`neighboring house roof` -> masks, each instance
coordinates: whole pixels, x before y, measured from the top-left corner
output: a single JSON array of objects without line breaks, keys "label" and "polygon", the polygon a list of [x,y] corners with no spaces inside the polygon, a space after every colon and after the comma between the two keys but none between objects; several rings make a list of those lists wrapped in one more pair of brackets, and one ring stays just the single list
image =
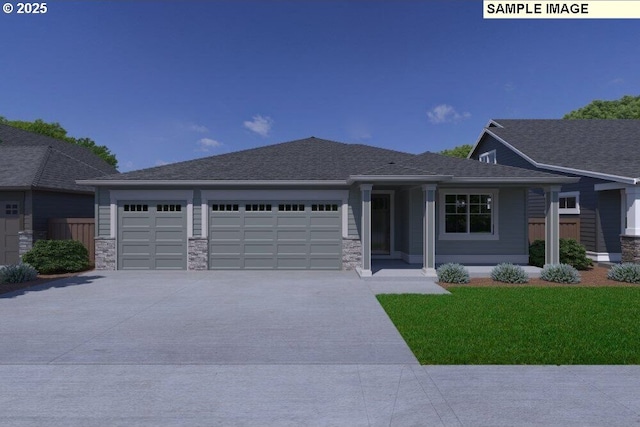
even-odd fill
[{"label": "neighboring house roof", "polygon": [[0,189],[45,189],[75,191],[93,191],[83,185],[78,185],[75,180],[92,178],[117,173],[117,170],[86,148],[45,136],[9,126],[0,124]]},{"label": "neighboring house roof", "polygon": [[[537,167],[615,180],[640,182],[640,120],[529,120],[497,119],[492,121],[491,127],[486,128],[479,141],[487,134],[493,136]],[[477,143],[470,155],[474,153],[478,145]]]},{"label": "neighboring house roof", "polygon": [[84,181],[88,185],[183,185],[191,183],[257,184],[345,184],[362,180],[447,181],[461,177],[479,177],[501,182],[506,178],[516,180],[567,182],[568,178],[542,172],[497,165],[490,165],[471,160],[451,158],[431,153],[417,155],[360,144],[349,144],[312,137],[304,139],[146,169]]}]

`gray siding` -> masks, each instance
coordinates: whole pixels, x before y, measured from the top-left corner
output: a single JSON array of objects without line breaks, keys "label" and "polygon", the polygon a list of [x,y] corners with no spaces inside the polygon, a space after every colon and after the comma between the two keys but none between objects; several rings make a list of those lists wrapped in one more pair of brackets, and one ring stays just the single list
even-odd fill
[{"label": "gray siding", "polygon": [[[518,188],[501,188],[498,194],[498,224],[499,240],[441,240],[436,236],[436,255],[500,255],[504,254],[519,255],[528,255],[528,240],[527,231],[528,223],[526,217],[526,189]],[[420,190],[412,192],[412,204],[411,208],[412,216],[412,242],[411,249],[413,254],[422,254],[422,211]],[[436,234],[439,235],[440,206],[439,208],[440,194],[437,195],[438,207],[436,213]]]},{"label": "gray siding", "polygon": [[494,150],[496,150],[496,159],[497,163],[512,166],[536,170],[534,166],[515,152],[494,138],[488,135],[485,135],[480,142],[471,158],[478,160],[480,154]]},{"label": "gray siding", "polygon": [[353,185],[349,190],[348,203],[348,236],[358,238],[360,237],[361,220],[360,222],[362,208],[362,204],[361,191],[357,185]]},{"label": "gray siding", "polygon": [[597,193],[598,200],[597,221],[598,226],[597,241],[598,252],[621,253],[621,244],[620,237],[622,223],[621,218],[621,199],[620,190],[609,190],[607,191],[601,191]]},{"label": "gray siding", "polygon": [[33,230],[44,232],[48,231],[48,220],[52,218],[90,218],[94,217],[95,211],[94,198],[94,194],[79,194],[55,192],[32,191],[33,215]]},{"label": "gray siding", "polygon": [[193,236],[202,236],[202,215],[201,198],[201,194],[200,190],[195,190],[193,198]]},{"label": "gray siding", "polygon": [[110,204],[110,194],[109,190],[104,188],[100,188],[97,194],[98,204],[98,214],[96,228],[96,232],[97,236],[106,237],[110,237],[110,223],[111,219]]}]

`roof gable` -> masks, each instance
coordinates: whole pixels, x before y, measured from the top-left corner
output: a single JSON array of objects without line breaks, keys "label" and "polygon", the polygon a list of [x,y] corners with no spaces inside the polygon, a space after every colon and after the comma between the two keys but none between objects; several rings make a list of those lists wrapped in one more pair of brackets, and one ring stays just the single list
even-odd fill
[{"label": "roof gable", "polygon": [[491,135],[537,167],[614,180],[635,180],[640,178],[640,120],[525,120],[499,119],[492,121],[500,126],[486,128],[483,134]]}]

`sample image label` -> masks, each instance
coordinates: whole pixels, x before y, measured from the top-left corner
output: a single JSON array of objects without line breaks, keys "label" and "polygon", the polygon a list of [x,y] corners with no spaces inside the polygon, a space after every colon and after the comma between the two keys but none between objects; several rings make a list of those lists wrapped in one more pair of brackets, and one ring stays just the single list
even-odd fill
[{"label": "sample image label", "polygon": [[569,1],[503,0],[498,1],[484,0],[483,5],[483,18],[488,19],[640,19],[640,0],[603,0]]}]

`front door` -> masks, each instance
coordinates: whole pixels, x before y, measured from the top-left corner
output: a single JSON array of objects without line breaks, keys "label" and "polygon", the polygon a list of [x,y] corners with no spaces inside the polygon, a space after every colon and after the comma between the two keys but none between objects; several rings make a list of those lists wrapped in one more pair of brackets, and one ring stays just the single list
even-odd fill
[{"label": "front door", "polygon": [[371,231],[372,235],[371,242],[371,253],[375,255],[389,255],[391,250],[391,225],[390,221],[391,217],[390,198],[390,194],[373,194],[371,201]]}]

